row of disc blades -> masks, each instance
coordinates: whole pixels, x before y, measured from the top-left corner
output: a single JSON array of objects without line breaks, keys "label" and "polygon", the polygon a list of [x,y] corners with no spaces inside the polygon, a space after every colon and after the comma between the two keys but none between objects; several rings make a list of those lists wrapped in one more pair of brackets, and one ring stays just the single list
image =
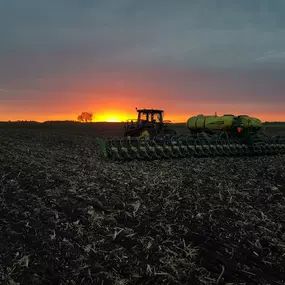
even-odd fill
[{"label": "row of disc blades", "polygon": [[110,139],[106,141],[106,152],[109,159],[116,160],[134,160],[132,159],[146,160],[191,157],[224,156],[239,156],[262,155],[266,155],[281,154],[285,153],[285,139],[283,138],[255,138],[249,145],[235,138],[231,139],[221,137],[223,136],[213,137],[201,136],[195,137],[190,135],[186,136],[167,136],[158,136],[151,139],[145,137],[135,138]]}]

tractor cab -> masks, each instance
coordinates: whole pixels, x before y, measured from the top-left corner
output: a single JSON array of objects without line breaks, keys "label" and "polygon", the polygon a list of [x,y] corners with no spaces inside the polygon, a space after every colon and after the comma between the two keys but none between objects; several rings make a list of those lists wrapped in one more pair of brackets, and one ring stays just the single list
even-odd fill
[{"label": "tractor cab", "polygon": [[164,121],[163,120],[163,115],[164,111],[163,110],[155,109],[137,109],[136,107],[137,114],[138,112],[137,120],[128,120],[125,125],[125,136],[132,136],[130,137],[145,135],[145,134],[150,135],[155,135],[164,131],[166,126]]},{"label": "tractor cab", "polygon": [[137,122],[142,125],[145,124],[163,124],[163,110],[144,109],[140,109],[142,110],[137,110],[138,114],[138,117]]}]

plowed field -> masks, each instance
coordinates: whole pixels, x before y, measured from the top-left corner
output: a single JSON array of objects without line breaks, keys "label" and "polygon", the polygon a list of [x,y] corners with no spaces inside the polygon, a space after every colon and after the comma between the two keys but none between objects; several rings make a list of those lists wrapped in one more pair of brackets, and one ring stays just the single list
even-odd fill
[{"label": "plowed field", "polygon": [[[94,141],[95,133],[84,131],[74,131],[69,125],[68,129],[6,127],[1,129],[0,142],[0,284],[98,284],[102,285],[161,284],[285,284],[285,156],[274,156],[234,158],[229,157],[199,158],[145,162],[134,161],[121,164],[100,161]],[[102,129],[100,133],[115,131]]]}]

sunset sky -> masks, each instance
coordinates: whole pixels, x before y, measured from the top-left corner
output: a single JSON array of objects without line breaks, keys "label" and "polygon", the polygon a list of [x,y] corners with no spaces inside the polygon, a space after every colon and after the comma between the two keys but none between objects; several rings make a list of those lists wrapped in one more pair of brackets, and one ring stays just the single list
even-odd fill
[{"label": "sunset sky", "polygon": [[123,120],[136,117],[135,107],[144,108],[161,108],[165,110],[165,118],[177,122],[183,122],[190,116],[198,114],[230,113],[256,116],[264,120],[285,120],[285,0],[98,0],[0,0],[0,120],[73,120],[82,111],[94,112],[96,121],[109,120]]}]

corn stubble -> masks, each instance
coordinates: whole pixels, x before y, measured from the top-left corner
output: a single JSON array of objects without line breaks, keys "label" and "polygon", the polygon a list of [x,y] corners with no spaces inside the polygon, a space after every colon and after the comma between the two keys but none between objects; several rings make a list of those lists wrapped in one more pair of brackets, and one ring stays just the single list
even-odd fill
[{"label": "corn stubble", "polygon": [[0,213],[0,284],[102,284],[106,285],[155,284],[283,284],[285,280],[285,236],[284,232],[285,212],[285,156],[192,158],[162,161],[133,161],[122,163],[112,163],[100,160],[92,135],[63,134],[59,132],[10,128],[3,131],[0,140]]}]

